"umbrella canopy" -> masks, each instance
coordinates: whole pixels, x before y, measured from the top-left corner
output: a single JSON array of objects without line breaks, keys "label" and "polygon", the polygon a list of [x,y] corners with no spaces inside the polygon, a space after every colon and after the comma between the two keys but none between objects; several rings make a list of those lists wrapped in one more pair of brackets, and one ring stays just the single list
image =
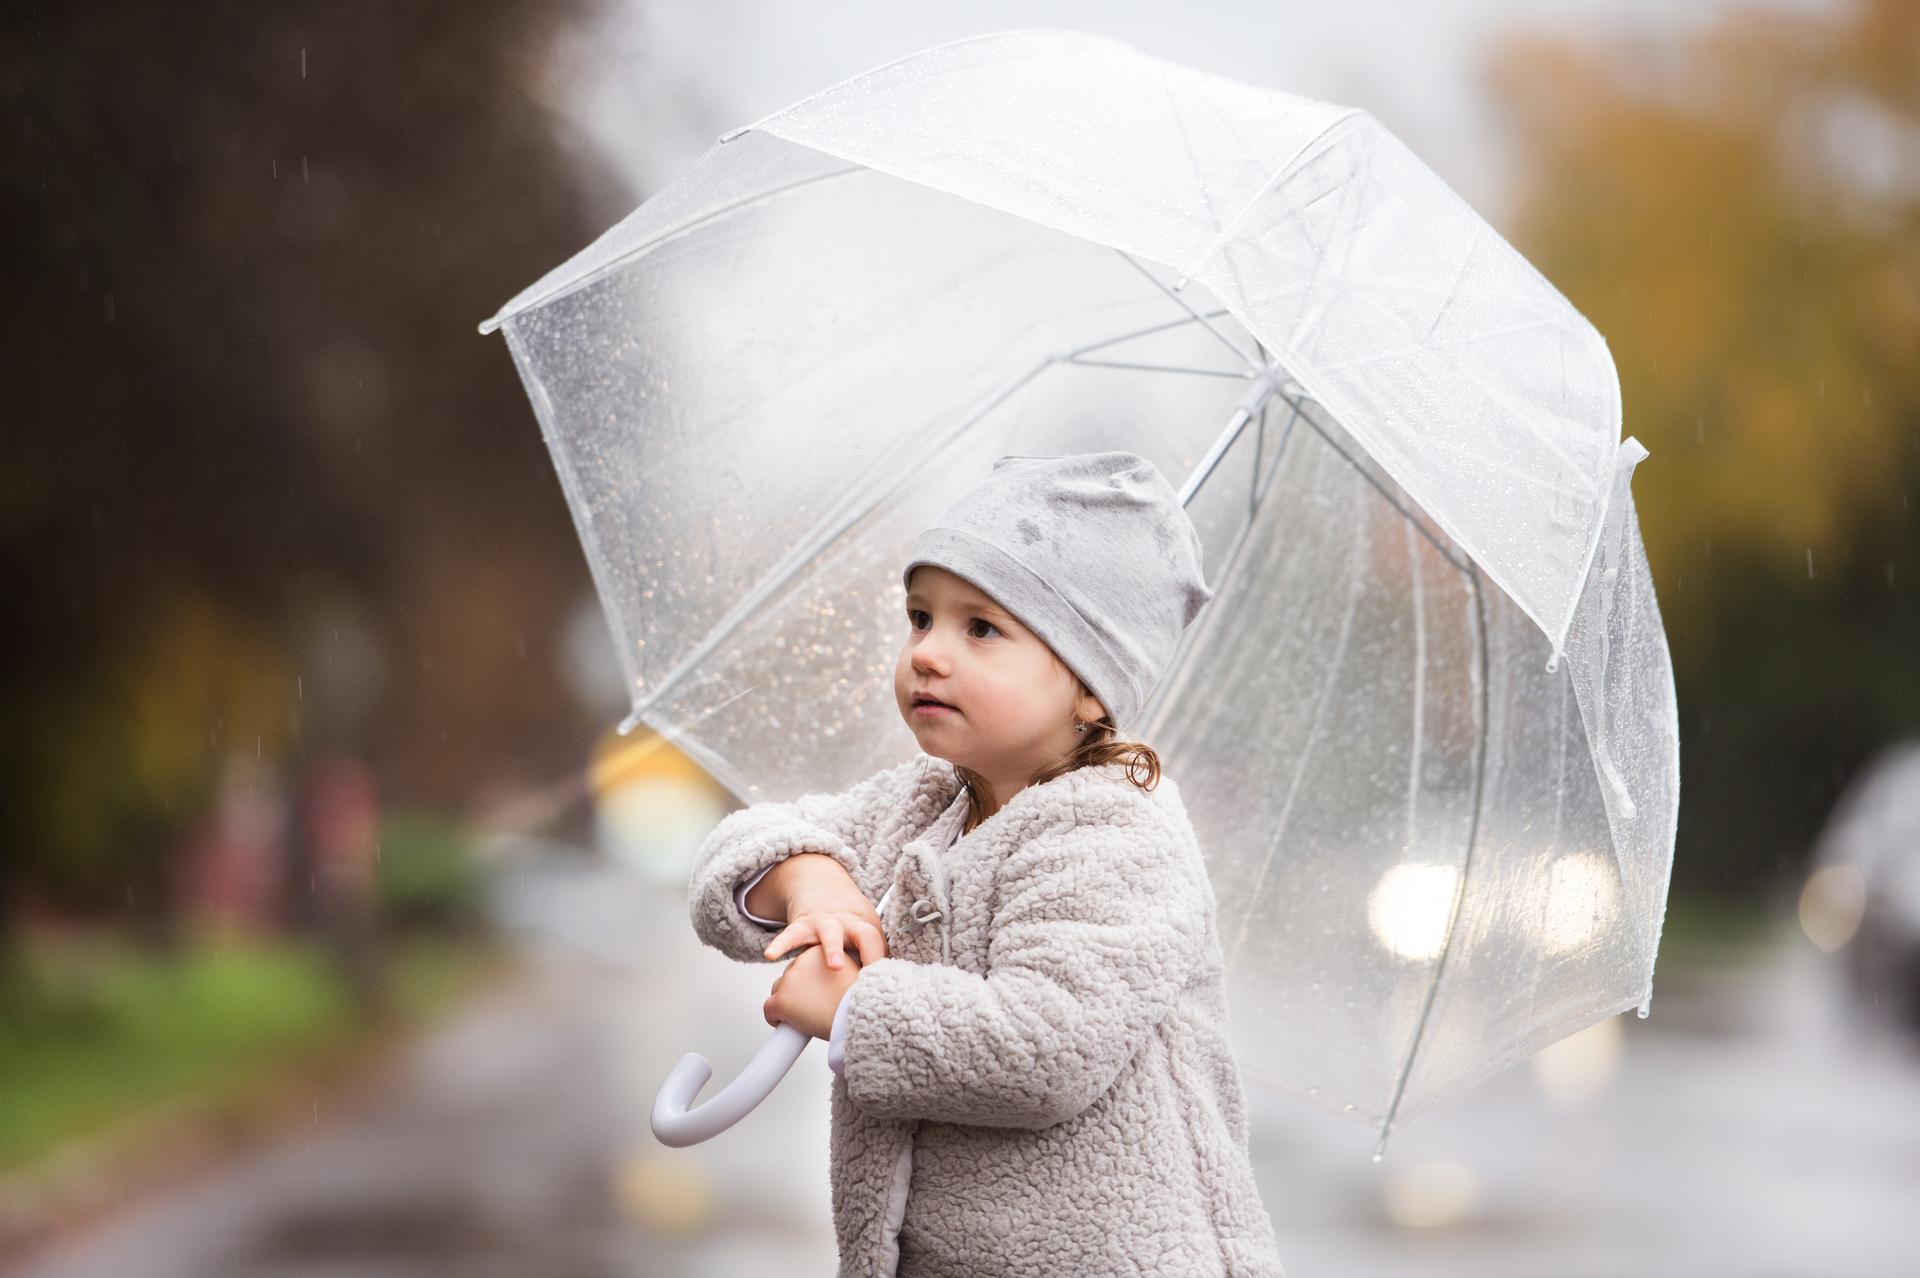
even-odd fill
[{"label": "umbrella canopy", "polygon": [[1100,36],[1024,30],[944,45],[856,77],[723,138],[688,173],[481,325],[504,331],[560,473],[630,685],[634,711],[749,801],[845,787],[916,748],[894,705],[889,675],[904,632],[897,571],[913,534],[1003,455],[1129,449],[1154,460],[1189,502],[1215,591],[1133,734],[1156,746],[1181,785],[1213,871],[1246,1075],[1378,1124],[1381,1133],[1555,1039],[1648,999],[1677,816],[1677,728],[1670,665],[1628,485],[1642,447],[1621,439],[1617,380],[1603,340],[1554,288],[1370,115],[1165,64]]}]

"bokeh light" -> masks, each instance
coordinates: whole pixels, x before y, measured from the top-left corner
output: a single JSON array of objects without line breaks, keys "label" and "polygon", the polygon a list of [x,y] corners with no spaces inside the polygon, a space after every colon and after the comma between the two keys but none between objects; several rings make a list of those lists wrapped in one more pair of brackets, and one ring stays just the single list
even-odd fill
[{"label": "bokeh light", "polygon": [[1864,877],[1857,865],[1838,863],[1821,867],[1808,877],[1798,897],[1798,918],[1802,931],[1815,946],[1826,952],[1833,952],[1842,948],[1854,937],[1864,917],[1867,895]]},{"label": "bokeh light", "polygon": [[1387,1218],[1396,1226],[1407,1229],[1429,1229],[1457,1224],[1469,1218],[1481,1197],[1481,1179],[1469,1165],[1454,1160],[1430,1160],[1386,1172],[1381,1181],[1382,1204]]},{"label": "bokeh light", "polygon": [[1529,1059],[1530,1073],[1540,1092],[1557,1108],[1572,1109],[1587,1104],[1603,1093],[1619,1074],[1624,1053],[1625,1037],[1620,1016],[1612,1016],[1552,1044]]},{"label": "bokeh light", "polygon": [[1427,961],[1437,958],[1444,948],[1459,882],[1459,871],[1452,866],[1405,864],[1387,870],[1368,897],[1368,921],[1374,936],[1394,955],[1412,961]]}]

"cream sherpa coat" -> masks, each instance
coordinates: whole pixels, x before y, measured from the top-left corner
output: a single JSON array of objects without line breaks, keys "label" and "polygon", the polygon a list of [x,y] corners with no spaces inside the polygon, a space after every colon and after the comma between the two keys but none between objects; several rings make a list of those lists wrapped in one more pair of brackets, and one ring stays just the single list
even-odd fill
[{"label": "cream sherpa coat", "polygon": [[1177,787],[1164,773],[1152,793],[1131,785],[1118,765],[1082,769],[1025,789],[941,856],[937,834],[961,787],[951,764],[923,753],[844,792],[753,805],[726,817],[699,848],[689,884],[691,917],[700,939],[738,960],[761,962],[770,931],[741,914],[734,889],[744,879],[798,851],[824,852],[846,868],[872,901],[894,888],[883,918],[890,955],[865,967],[847,995],[844,1072],[831,1083],[831,1194],[842,1278],[981,1276],[1283,1275],[1272,1227],[1252,1177],[1241,1082],[1229,1048],[1214,895]]}]

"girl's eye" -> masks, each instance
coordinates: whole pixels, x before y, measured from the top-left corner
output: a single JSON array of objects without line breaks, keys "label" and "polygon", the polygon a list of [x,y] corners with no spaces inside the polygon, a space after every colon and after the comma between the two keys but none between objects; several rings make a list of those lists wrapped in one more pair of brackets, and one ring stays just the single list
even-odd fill
[{"label": "girl's eye", "polygon": [[[917,630],[922,628],[920,619],[929,615],[924,610],[914,609],[907,609],[906,614],[912,629]],[[1002,634],[994,624],[984,618],[975,617],[970,624],[984,626],[989,631],[996,635]]]}]

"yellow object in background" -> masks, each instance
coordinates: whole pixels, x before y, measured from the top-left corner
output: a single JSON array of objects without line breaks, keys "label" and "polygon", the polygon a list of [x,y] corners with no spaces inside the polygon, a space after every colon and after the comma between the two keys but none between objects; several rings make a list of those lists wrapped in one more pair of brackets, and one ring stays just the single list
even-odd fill
[{"label": "yellow object in background", "polygon": [[623,737],[610,728],[595,744],[589,768],[589,791],[593,803],[598,844],[615,862],[647,879],[660,883],[683,882],[701,840],[732,807],[728,796],[699,766],[664,738],[643,728]]}]

